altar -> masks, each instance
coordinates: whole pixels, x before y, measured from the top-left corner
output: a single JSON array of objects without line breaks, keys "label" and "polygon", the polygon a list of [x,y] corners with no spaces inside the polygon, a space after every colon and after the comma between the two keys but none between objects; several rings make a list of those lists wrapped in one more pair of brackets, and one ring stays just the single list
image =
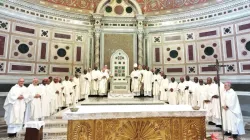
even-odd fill
[{"label": "altar", "polygon": [[94,106],[78,106],[79,109],[78,112],[74,112],[66,111],[63,115],[63,119],[68,120],[68,124],[67,139],[70,140],[138,140],[185,140],[189,139],[196,140],[202,140],[206,137],[205,118],[206,110],[201,110],[197,111],[192,109],[191,106],[181,105],[110,105],[102,106],[96,105]]}]

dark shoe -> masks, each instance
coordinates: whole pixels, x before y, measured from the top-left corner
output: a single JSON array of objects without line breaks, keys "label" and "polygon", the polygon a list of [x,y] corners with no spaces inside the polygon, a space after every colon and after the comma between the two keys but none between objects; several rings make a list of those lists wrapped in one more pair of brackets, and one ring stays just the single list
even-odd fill
[{"label": "dark shoe", "polygon": [[226,136],[231,136],[233,134],[226,132],[223,134]]},{"label": "dark shoe", "polygon": [[233,137],[233,139],[237,139],[238,135],[232,135]]},{"label": "dark shoe", "polygon": [[13,138],[16,137],[16,133],[9,133],[8,136],[9,138]]},{"label": "dark shoe", "polygon": [[63,110],[67,108],[68,107],[62,107],[61,110]]},{"label": "dark shoe", "polygon": [[222,125],[216,125],[216,127],[222,128]]},{"label": "dark shoe", "polygon": [[207,123],[210,125],[214,125],[216,124],[210,121]]}]

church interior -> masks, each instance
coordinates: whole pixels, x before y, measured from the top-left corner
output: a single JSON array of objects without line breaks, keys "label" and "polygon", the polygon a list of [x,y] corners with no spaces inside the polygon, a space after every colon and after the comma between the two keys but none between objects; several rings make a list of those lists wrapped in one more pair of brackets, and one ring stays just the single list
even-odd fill
[{"label": "church interior", "polygon": [[[110,92],[106,97],[90,96],[88,100],[79,101],[77,105],[86,107],[86,110],[96,105],[101,106],[105,109],[105,105],[122,105],[125,109],[127,105],[149,106],[154,105],[166,105],[165,102],[148,97],[143,97],[130,98],[130,95],[124,95],[124,99],[111,99],[121,95],[119,93],[115,94],[116,90],[130,91],[131,82],[129,78],[135,64],[148,66],[151,72],[158,70],[166,75],[169,80],[174,77],[178,83],[181,77],[190,76],[191,81],[196,77],[206,82],[208,77],[216,77],[218,69],[221,82],[230,82],[238,97],[244,122],[246,134],[241,137],[242,140],[250,138],[250,29],[250,0],[244,0],[0,0],[0,103],[2,107],[11,88],[21,78],[25,79],[25,86],[30,85],[35,77],[41,82],[45,78],[52,76],[64,79],[65,76],[73,76],[77,74],[83,74],[83,71],[97,67],[101,70],[106,65],[110,71],[112,80],[108,88]],[[69,107],[47,118],[43,131],[43,139],[52,140],[64,140],[69,139],[69,124],[73,126],[75,121],[65,121],[65,111],[69,111]],[[4,120],[5,109],[0,107],[0,139],[7,140],[7,126]],[[127,138],[127,140],[163,140],[167,139],[176,140],[181,138],[164,138],[151,131],[143,139]],[[92,125],[86,127],[82,122],[83,127],[77,133],[85,134],[89,137],[80,137],[76,140],[94,139],[93,136],[102,137],[102,135],[92,134],[86,134]],[[206,125],[204,129],[206,135],[222,131],[217,127]],[[124,140],[124,137],[109,136],[99,140]],[[14,140],[24,139],[26,132],[20,131]],[[130,127],[125,125],[116,130],[124,134],[129,133],[124,128]],[[221,66],[217,69],[215,65],[217,59]],[[186,132],[190,137],[193,132]],[[103,133],[112,133],[109,131],[103,131]],[[169,131],[163,133],[173,133]],[[110,129],[114,127],[110,125]],[[188,127],[196,127],[192,125]]]}]

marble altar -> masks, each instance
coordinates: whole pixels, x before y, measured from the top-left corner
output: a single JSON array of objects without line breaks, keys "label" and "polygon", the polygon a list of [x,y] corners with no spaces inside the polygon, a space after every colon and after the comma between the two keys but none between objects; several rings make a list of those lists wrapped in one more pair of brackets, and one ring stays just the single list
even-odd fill
[{"label": "marble altar", "polygon": [[98,105],[93,106],[78,106],[79,110],[78,112],[74,112],[66,111],[63,115],[63,119],[68,120],[68,124],[67,139],[70,140],[88,139],[95,140],[135,140],[139,139],[148,140],[156,139],[163,140],[173,140],[200,139],[204,139],[206,135],[205,124],[205,117],[206,111],[202,110],[196,111],[191,108],[191,106],[179,105],[112,105],[108,105],[104,106]]}]

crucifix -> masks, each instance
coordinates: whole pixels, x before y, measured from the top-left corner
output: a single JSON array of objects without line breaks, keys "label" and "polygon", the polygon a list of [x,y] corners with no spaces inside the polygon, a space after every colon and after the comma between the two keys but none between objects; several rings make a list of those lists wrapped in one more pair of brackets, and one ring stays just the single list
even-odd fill
[{"label": "crucifix", "polygon": [[219,73],[220,67],[225,67],[228,65],[220,65],[218,59],[216,59],[216,64],[214,65],[209,65],[209,67],[214,67],[215,68],[217,73],[218,87],[219,99],[220,109],[221,121],[222,127],[221,131],[223,138],[223,140],[224,140],[224,135],[223,126],[223,122],[222,111],[221,100],[220,85],[220,77]]}]

